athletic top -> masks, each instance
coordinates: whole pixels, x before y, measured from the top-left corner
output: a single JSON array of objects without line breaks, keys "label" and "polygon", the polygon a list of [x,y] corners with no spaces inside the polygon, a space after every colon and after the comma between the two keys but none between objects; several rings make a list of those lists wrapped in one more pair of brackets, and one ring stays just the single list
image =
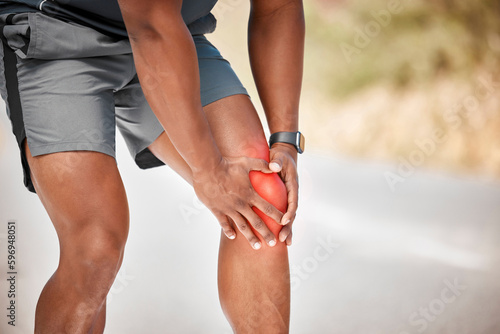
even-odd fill
[{"label": "athletic top", "polygon": [[[120,38],[126,38],[127,34],[117,0],[0,0],[0,15],[4,14],[40,11],[48,15],[62,20],[68,22],[73,22],[88,26],[108,35]],[[182,6],[182,16],[192,35],[209,33],[214,31],[216,24],[215,18],[210,12],[218,0],[184,0]]]}]

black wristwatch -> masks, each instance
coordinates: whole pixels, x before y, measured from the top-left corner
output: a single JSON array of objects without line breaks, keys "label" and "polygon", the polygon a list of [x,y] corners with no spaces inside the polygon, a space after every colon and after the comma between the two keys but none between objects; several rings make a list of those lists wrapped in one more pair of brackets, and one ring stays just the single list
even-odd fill
[{"label": "black wristwatch", "polygon": [[287,143],[293,145],[297,150],[299,154],[303,153],[305,149],[305,138],[300,131],[295,132],[281,132],[273,133],[270,137],[269,141],[269,145],[271,148],[273,144],[278,142]]}]

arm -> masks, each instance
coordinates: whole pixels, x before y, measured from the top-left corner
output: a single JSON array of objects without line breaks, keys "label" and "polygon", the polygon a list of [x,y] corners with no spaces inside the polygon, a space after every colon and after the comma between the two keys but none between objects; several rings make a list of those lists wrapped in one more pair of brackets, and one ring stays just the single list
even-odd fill
[{"label": "arm", "polygon": [[203,112],[199,96],[200,86],[197,64],[196,51],[188,30],[184,23],[180,14],[181,1],[127,0],[121,0],[120,4],[131,42],[136,66],[143,91],[148,101],[176,148],[195,174],[207,169],[212,170],[220,163],[222,157],[215,143]]},{"label": "arm", "polygon": [[[250,60],[253,74],[264,109],[271,133],[282,131],[298,132],[298,110],[302,79],[305,27],[302,0],[251,0],[251,9],[248,34]],[[296,148],[288,144],[276,143],[271,149],[270,156],[271,162],[270,166],[273,171],[279,172],[287,188],[288,194],[288,208],[281,222],[293,222],[296,213],[298,200],[298,184],[296,164],[297,156]],[[287,244],[291,244],[291,223],[281,229],[280,240],[287,239]]]},{"label": "arm", "polygon": [[251,209],[252,205],[269,214],[273,219],[280,221],[282,215],[278,210],[258,196],[252,188],[248,174],[250,170],[269,171],[264,161],[246,158],[232,159],[222,156],[214,140],[200,102],[200,86],[196,52],[192,38],[181,16],[181,0],[119,0],[120,6],[131,42],[135,62],[140,82],[148,102],[177,150],[191,168],[193,175],[193,186],[198,196],[218,219],[226,235],[234,238],[235,234],[226,217],[232,219],[248,239],[255,248],[259,248],[258,239],[245,225],[244,217],[260,232],[266,241],[274,240],[274,236]]}]

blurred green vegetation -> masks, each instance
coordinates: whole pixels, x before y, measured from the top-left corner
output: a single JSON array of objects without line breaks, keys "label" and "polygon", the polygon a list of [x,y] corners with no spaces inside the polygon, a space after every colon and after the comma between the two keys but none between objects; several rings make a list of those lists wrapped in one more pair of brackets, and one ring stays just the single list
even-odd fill
[{"label": "blurred green vegetation", "polygon": [[[338,100],[350,96],[366,87],[378,84],[388,84],[398,89],[412,88],[429,85],[439,76],[445,76],[453,80],[468,79],[479,67],[494,72],[500,65],[500,1],[486,0],[473,1],[467,0],[438,0],[425,2],[389,0],[361,0],[347,1],[316,0],[305,2],[308,26],[307,53],[306,63],[308,67],[308,73],[315,85],[322,93]],[[366,31],[370,21],[377,22],[372,13],[389,12],[388,7],[399,3],[400,12],[390,14],[390,22],[385,27],[379,24],[380,32],[372,31],[369,44],[361,48],[357,48],[360,54],[352,53],[350,63],[342,51],[341,44],[357,47],[353,39],[359,34],[359,30]]]}]

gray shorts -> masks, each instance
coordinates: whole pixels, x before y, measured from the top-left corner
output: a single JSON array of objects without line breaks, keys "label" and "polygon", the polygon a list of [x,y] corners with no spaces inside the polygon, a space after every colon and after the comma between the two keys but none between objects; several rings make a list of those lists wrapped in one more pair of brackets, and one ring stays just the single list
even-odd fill
[{"label": "gray shorts", "polygon": [[[163,165],[147,148],[164,130],[145,99],[136,74],[129,41],[112,38],[79,24],[64,22],[41,13],[23,13],[0,16],[0,35],[2,39],[0,50],[0,90],[20,148],[26,188],[34,192],[29,170],[22,144],[26,138],[33,156],[57,152],[83,150],[100,152],[115,157],[115,128],[120,129],[130,151],[138,166],[143,169]],[[198,57],[201,85],[201,101],[204,106],[219,99],[232,95],[248,94],[228,63],[214,46],[202,35],[194,35],[194,40]]]}]

